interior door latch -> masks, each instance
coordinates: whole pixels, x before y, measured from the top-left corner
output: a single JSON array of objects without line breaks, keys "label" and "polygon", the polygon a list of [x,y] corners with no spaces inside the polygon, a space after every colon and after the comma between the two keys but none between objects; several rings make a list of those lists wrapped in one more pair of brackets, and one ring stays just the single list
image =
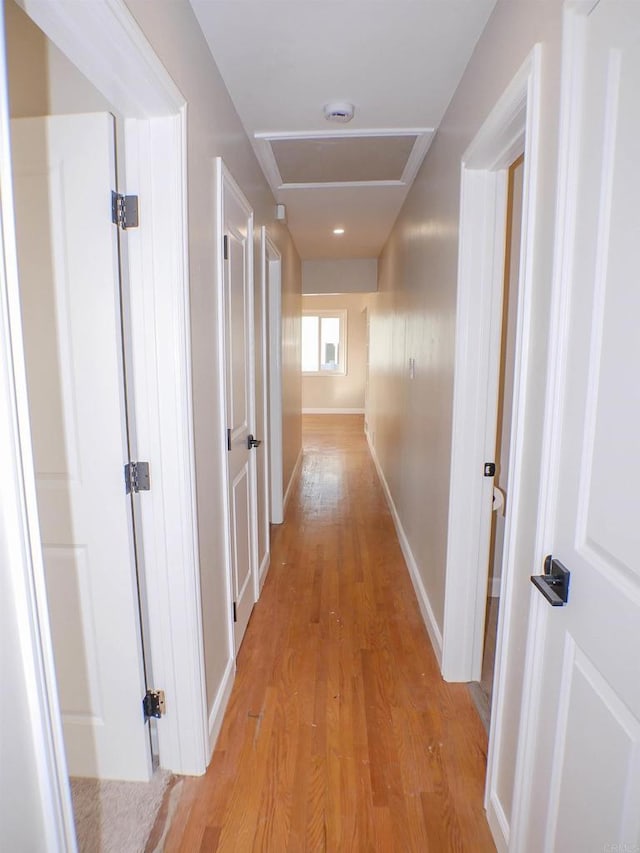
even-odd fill
[{"label": "interior door latch", "polygon": [[568,603],[568,598],[570,577],[570,573],[560,561],[549,555],[545,558],[544,567],[544,574],[531,576],[531,580],[534,585],[542,594],[552,606],[563,606]]}]

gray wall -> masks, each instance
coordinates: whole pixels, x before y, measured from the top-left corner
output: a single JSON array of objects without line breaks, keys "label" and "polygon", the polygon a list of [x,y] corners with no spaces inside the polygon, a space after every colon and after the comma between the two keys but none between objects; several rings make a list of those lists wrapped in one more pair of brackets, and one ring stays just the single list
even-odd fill
[{"label": "gray wall", "polygon": [[341,260],[305,260],[302,264],[302,289],[304,294],[360,293],[373,292],[377,291],[377,259],[343,259]]}]

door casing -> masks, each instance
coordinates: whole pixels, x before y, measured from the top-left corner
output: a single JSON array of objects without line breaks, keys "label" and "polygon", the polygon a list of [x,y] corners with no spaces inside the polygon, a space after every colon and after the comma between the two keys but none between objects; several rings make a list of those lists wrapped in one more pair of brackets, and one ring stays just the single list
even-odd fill
[{"label": "door casing", "polygon": [[[195,500],[188,288],[186,196],[186,102],[121,0],[107,0],[79,5],[72,0],[54,3],[21,0],[21,7],[124,117],[127,192],[146,196],[145,215],[152,226],[129,233],[130,315],[135,334],[131,342],[136,368],[131,384],[135,399],[138,447],[152,462],[154,486],[141,510],[147,596],[151,613],[150,656],[154,680],[171,697],[172,711],[157,729],[161,765],[178,773],[203,774],[207,761],[207,728]],[[52,849],[75,849],[75,836],[68,784],[47,612],[37,518],[19,310],[18,285],[9,173],[2,165],[2,210],[6,281],[0,281],[8,326],[5,363],[12,365],[10,386],[3,386],[3,396],[17,423],[19,448],[8,474],[21,498],[21,541],[16,540],[12,555],[16,584],[27,593],[17,602],[28,628],[23,647],[30,662],[33,737],[44,746],[38,757],[44,795],[47,799],[46,830]],[[0,87],[0,144],[6,164],[9,150],[9,109],[4,87]]]},{"label": "door casing", "polygon": [[512,423],[509,458],[510,486],[507,502],[503,568],[485,800],[489,822],[496,840],[509,838],[509,826],[496,788],[504,718],[505,680],[512,651],[502,638],[510,635],[514,596],[513,570],[523,484],[524,427],[527,415],[527,376],[531,346],[531,305],[533,289],[533,256],[539,183],[541,46],[537,44],[477,133],[463,157],[461,167],[461,207],[451,472],[445,601],[441,666],[446,681],[479,681],[482,664],[493,478],[483,476],[484,462],[494,462],[499,373],[506,226],[507,172],[511,163],[524,152],[523,214],[516,333]]},{"label": "door casing", "polygon": [[261,306],[261,368],[262,396],[260,403],[262,411],[263,447],[262,463],[264,492],[262,496],[262,511],[257,522],[262,526],[265,545],[264,555],[259,555],[259,588],[262,589],[270,563],[270,525],[272,518],[272,481],[273,477],[272,464],[272,430],[271,421],[272,415],[281,419],[281,402],[271,400],[271,345],[270,322],[271,316],[270,293],[272,278],[280,276],[280,255],[268,235],[266,226],[262,226],[260,233],[261,269],[261,290],[260,294]]},{"label": "door casing", "polygon": [[268,376],[269,398],[269,461],[270,483],[270,523],[279,524],[283,522],[284,512],[283,457],[282,354],[282,266],[280,253],[265,233],[263,253],[264,261],[263,287],[266,291],[268,306]]}]

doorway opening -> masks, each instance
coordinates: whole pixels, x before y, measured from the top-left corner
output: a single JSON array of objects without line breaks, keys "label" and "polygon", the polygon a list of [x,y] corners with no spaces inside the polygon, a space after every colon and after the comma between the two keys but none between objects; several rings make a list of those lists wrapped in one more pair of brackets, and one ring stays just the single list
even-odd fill
[{"label": "doorway opening", "polygon": [[504,279],[496,434],[494,490],[488,565],[488,576],[481,675],[479,680],[470,682],[471,694],[487,732],[489,732],[496,649],[497,633],[503,565],[506,519],[505,515],[509,485],[509,453],[511,436],[519,274],[520,270],[520,247],[522,228],[522,207],[524,164],[524,155],[520,155],[508,169]]}]

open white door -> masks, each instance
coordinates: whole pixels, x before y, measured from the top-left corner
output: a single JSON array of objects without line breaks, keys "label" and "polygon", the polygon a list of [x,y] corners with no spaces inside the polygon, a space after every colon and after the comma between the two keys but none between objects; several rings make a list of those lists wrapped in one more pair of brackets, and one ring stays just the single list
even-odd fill
[{"label": "open white door", "polygon": [[224,257],[223,266],[225,405],[227,440],[227,474],[230,558],[234,619],[234,646],[237,653],[258,593],[257,558],[257,501],[256,448],[262,442],[254,436],[255,410],[253,278],[253,213],[241,192],[220,162],[219,184],[221,191]]},{"label": "open white door", "polygon": [[549,470],[556,473],[551,544],[553,555],[571,572],[568,605],[553,607],[535,591],[529,663],[539,676],[529,695],[537,704],[521,774],[521,812],[512,849],[525,851],[640,850],[640,465],[640,335],[637,327],[640,316],[640,165],[637,152],[640,135],[640,4],[601,0],[586,17],[572,12],[575,56],[569,64],[571,81],[564,93],[570,128],[566,142],[569,167],[567,221],[574,224],[565,229],[560,285],[563,297],[555,371],[562,369],[555,409],[555,455]]},{"label": "open white door", "polygon": [[151,770],[150,743],[141,703],[145,691],[130,501],[125,492],[123,467],[127,459],[117,241],[116,227],[111,223],[111,192],[115,187],[114,123],[111,115],[95,114],[16,120],[12,122],[13,171],[20,286],[39,513],[56,668],[69,770],[72,775],[148,780]]}]

